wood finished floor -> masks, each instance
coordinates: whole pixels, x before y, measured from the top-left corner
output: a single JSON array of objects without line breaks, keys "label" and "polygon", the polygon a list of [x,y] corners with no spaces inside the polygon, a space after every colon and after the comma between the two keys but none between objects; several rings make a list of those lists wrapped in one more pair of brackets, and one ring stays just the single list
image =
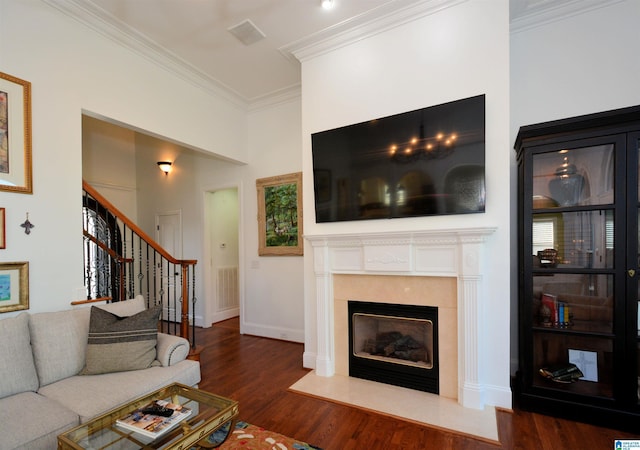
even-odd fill
[{"label": "wood finished floor", "polygon": [[518,410],[497,412],[498,428],[501,446],[425,426],[420,426],[404,421],[288,391],[288,387],[309,372],[302,367],[303,344],[294,343],[239,334],[239,322],[237,318],[215,324],[212,328],[196,330],[197,345],[204,347],[201,355],[202,377],[200,388],[240,401],[240,419],[276,432],[299,439],[327,450],[368,449],[404,449],[451,449],[462,450],[466,449],[579,450],[614,449],[614,439],[640,439],[640,436],[581,423],[564,420]]}]

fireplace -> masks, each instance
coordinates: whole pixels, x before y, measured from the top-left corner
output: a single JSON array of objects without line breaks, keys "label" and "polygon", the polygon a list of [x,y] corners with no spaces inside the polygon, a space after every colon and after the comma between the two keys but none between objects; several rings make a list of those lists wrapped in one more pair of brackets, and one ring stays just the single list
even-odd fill
[{"label": "fireplace", "polygon": [[504,396],[502,403],[508,404],[510,390],[496,390],[482,382],[481,373],[482,366],[481,351],[486,331],[483,324],[484,306],[483,278],[485,257],[484,248],[487,237],[495,231],[491,228],[460,229],[402,232],[314,235],[304,236],[313,246],[314,269],[316,280],[316,300],[308,306],[316,318],[310,339],[313,345],[305,349],[304,367],[314,368],[317,376],[349,375],[348,360],[348,333],[347,300],[361,298],[379,303],[388,303],[391,299],[399,304],[421,304],[438,307],[439,397],[455,399],[466,408],[484,409],[488,390],[495,396]]},{"label": "fireplace", "polygon": [[349,330],[349,376],[439,394],[438,371],[438,308],[429,306],[403,305],[356,301],[348,301]]}]

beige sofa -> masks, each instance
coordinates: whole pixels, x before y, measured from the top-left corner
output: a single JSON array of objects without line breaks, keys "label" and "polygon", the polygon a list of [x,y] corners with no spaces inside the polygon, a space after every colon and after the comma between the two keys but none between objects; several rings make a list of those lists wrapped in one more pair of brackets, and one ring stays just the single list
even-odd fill
[{"label": "beige sofa", "polygon": [[[56,449],[57,435],[130,400],[174,382],[195,386],[200,382],[200,362],[186,359],[189,352],[189,342],[181,337],[158,333],[155,360],[149,368],[91,375],[80,375],[85,367],[91,308],[83,307],[65,311],[29,314],[25,312],[15,317],[0,320],[0,444],[0,450],[19,449],[37,450],[42,449]],[[121,317],[131,316],[145,309],[142,296],[134,299],[99,307]]]}]

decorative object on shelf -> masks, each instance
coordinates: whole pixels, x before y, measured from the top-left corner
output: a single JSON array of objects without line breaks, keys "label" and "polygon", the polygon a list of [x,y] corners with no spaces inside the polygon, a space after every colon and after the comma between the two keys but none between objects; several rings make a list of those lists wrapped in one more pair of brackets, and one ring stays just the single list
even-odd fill
[{"label": "decorative object on shelf", "polygon": [[549,190],[556,201],[562,206],[574,206],[579,203],[585,182],[584,177],[577,172],[577,167],[573,164],[569,163],[568,156],[565,155],[562,164],[555,170],[555,177],[549,183]]},{"label": "decorative object on shelf", "polygon": [[553,199],[546,196],[538,195],[534,195],[532,199],[533,201],[533,209],[553,208],[558,207],[558,203]]},{"label": "decorative object on shelf", "polygon": [[35,227],[29,220],[29,213],[27,213],[25,222],[23,222],[20,226],[25,229],[24,230],[25,234],[29,235],[31,233],[31,229]]},{"label": "decorative object on shelf", "polygon": [[597,356],[597,352],[571,349],[568,350],[570,364],[571,363],[575,365],[585,374],[579,379],[587,381],[598,382]]},{"label": "decorative object on shelf", "polygon": [[256,180],[258,203],[259,256],[267,256],[303,255],[302,229],[303,225],[302,196],[302,172],[290,174]]},{"label": "decorative object on shelf", "polygon": [[540,267],[547,268],[555,268],[557,265],[557,259],[558,251],[554,249],[550,248],[551,249],[545,249],[537,252],[537,255],[540,261]]},{"label": "decorative object on shelf", "polygon": [[582,371],[573,363],[541,368],[539,371],[540,375],[553,381],[561,383],[572,383],[583,377]]},{"label": "decorative object on shelf", "polygon": [[5,208],[0,208],[0,249],[5,249],[6,247],[6,243],[5,222]]},{"label": "decorative object on shelf", "polygon": [[172,162],[168,161],[158,161],[157,164],[159,168],[165,175],[165,176],[168,175],[172,168]]},{"label": "decorative object on shelf", "polygon": [[29,297],[28,262],[12,262],[10,263],[0,263],[0,313],[15,311],[20,310],[25,310],[29,308]]},{"label": "decorative object on shelf", "polygon": [[0,191],[32,194],[31,116],[31,83],[4,73],[0,72]]}]

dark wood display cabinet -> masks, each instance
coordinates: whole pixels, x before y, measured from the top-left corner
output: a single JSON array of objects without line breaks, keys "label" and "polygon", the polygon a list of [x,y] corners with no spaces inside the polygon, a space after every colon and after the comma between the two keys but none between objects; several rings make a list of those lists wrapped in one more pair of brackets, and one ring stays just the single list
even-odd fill
[{"label": "dark wood display cabinet", "polygon": [[523,409],[640,433],[640,393],[639,380],[640,318],[638,314],[640,267],[639,238],[640,106],[521,127],[515,145],[518,162],[519,368],[514,387],[514,403]]}]

